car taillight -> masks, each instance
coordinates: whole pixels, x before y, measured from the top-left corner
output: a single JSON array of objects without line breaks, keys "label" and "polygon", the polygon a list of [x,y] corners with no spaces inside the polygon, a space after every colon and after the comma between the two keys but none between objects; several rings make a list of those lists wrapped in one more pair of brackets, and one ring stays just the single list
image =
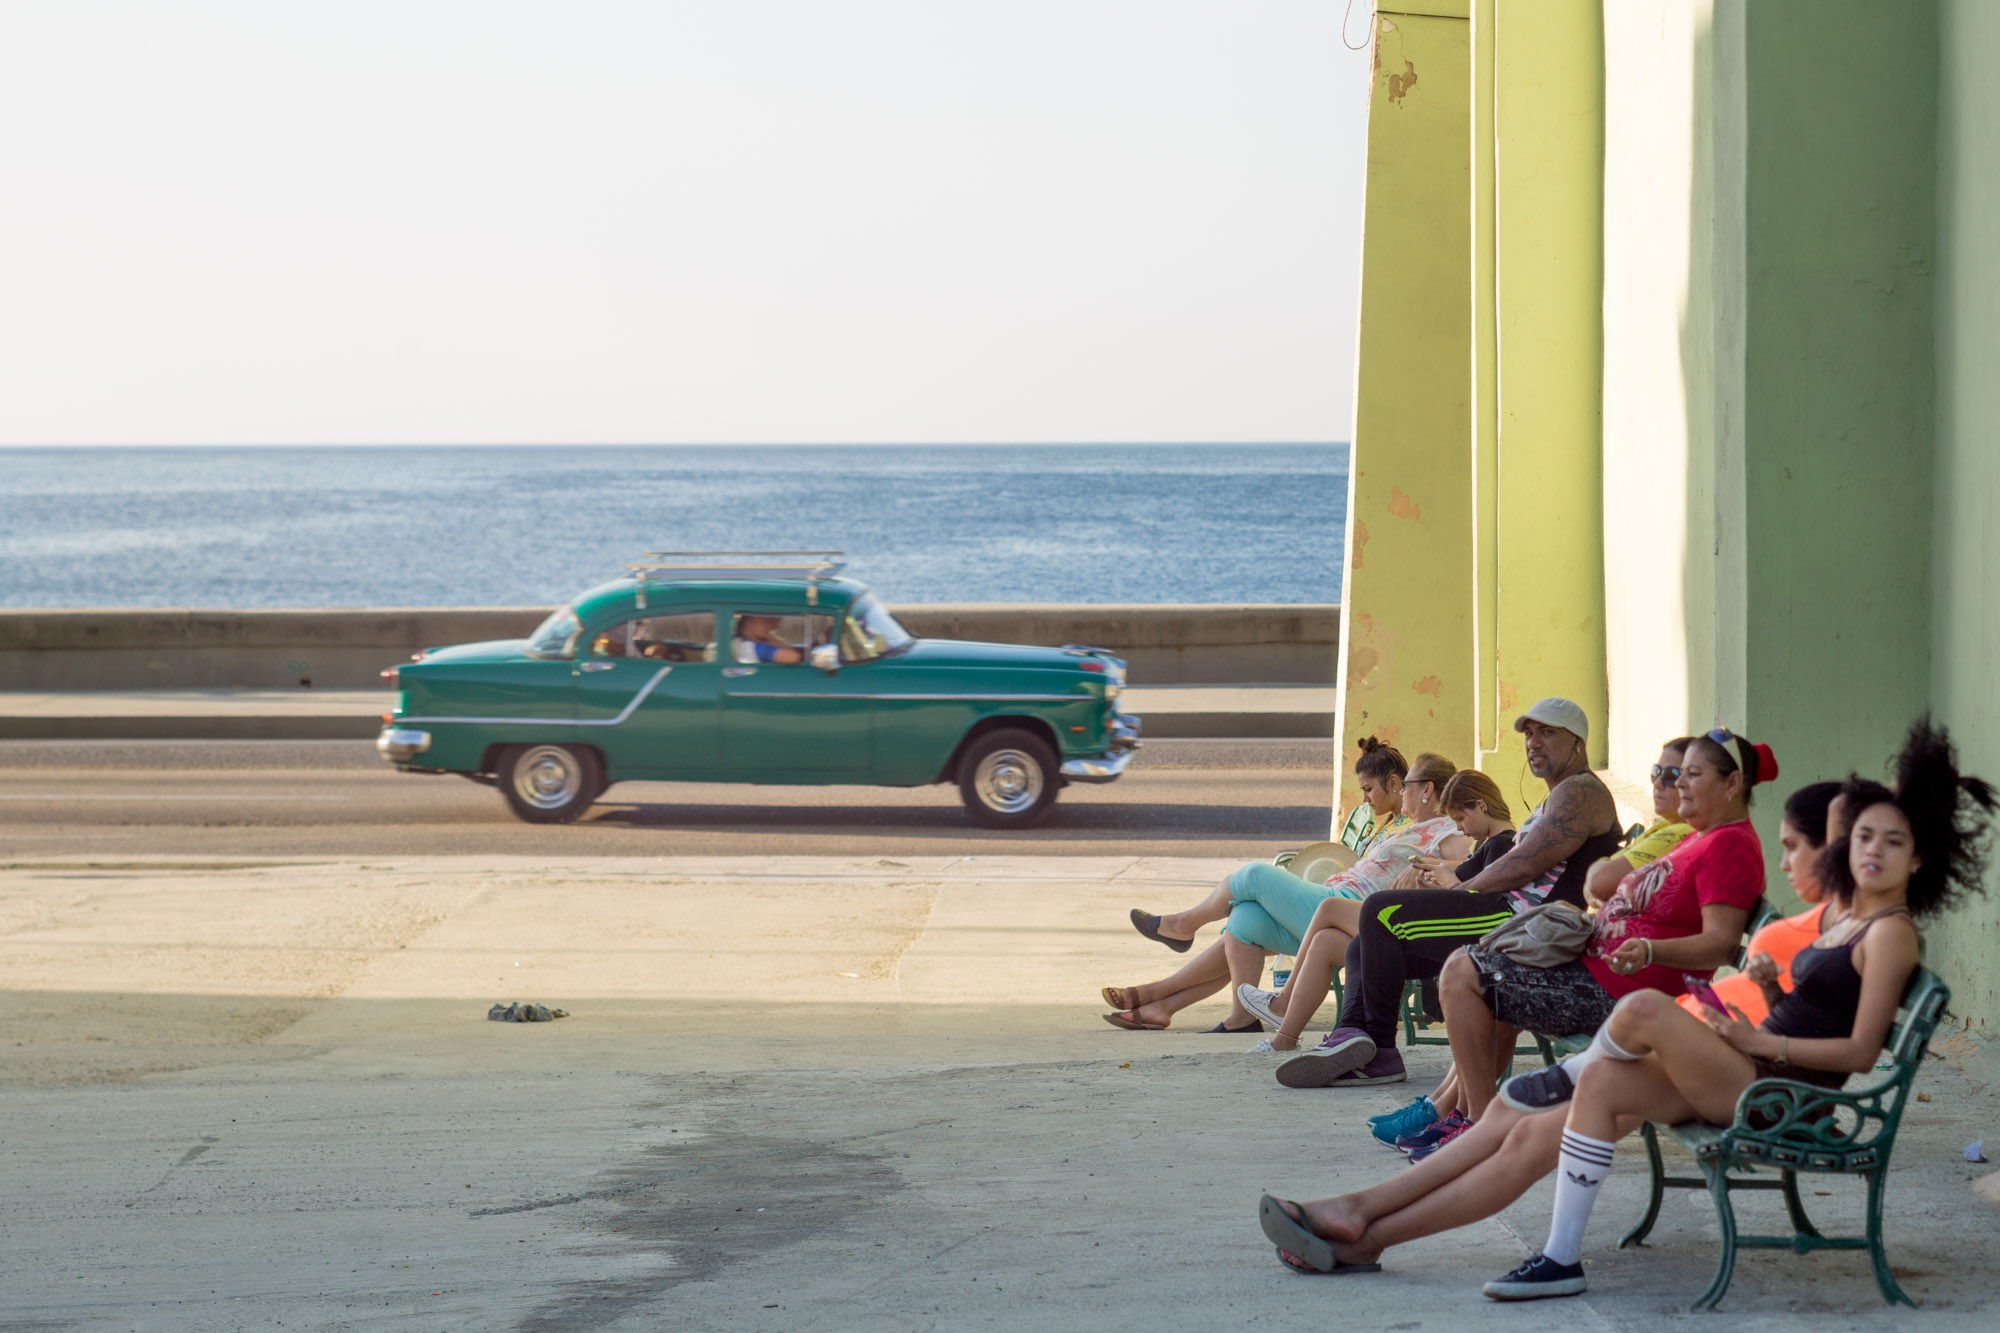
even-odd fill
[{"label": "car taillight", "polygon": [[399,688],[399,668],[391,667],[380,672],[381,677],[391,689]]},{"label": "car taillight", "polygon": [[1085,660],[1078,663],[1079,667],[1083,670],[1090,672],[1102,672],[1104,669],[1103,663],[1096,660]]}]

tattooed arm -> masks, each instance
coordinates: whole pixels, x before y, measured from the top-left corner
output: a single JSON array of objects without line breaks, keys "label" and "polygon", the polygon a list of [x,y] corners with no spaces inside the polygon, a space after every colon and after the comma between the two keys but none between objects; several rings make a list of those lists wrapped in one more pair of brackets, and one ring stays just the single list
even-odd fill
[{"label": "tattooed arm", "polygon": [[1609,791],[1594,774],[1584,771],[1558,782],[1531,823],[1522,829],[1512,848],[1477,875],[1457,887],[1468,892],[1504,892],[1522,887],[1571,858],[1590,836],[1617,828],[1615,805]]}]

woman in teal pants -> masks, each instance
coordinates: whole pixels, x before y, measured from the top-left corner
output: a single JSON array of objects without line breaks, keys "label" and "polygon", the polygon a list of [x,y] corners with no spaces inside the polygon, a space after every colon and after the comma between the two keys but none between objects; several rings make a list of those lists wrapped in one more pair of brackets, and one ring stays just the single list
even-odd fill
[{"label": "woman in teal pants", "polygon": [[[1114,1011],[1103,1016],[1112,1025],[1131,1030],[1166,1029],[1174,1013],[1229,985],[1232,1007],[1226,1020],[1210,1031],[1259,1032],[1263,1027],[1237,1000],[1233,982],[1260,980],[1265,956],[1273,953],[1296,954],[1320,904],[1336,899],[1354,902],[1392,884],[1415,856],[1436,855],[1450,861],[1462,858],[1470,844],[1441,810],[1441,788],[1456,770],[1452,762],[1434,754],[1421,754],[1401,782],[1401,808],[1407,823],[1375,839],[1357,863],[1320,886],[1309,883],[1281,867],[1256,862],[1237,868],[1196,906],[1158,917],[1135,908],[1131,919],[1139,932],[1177,952],[1185,952],[1201,926],[1227,918],[1223,936],[1166,979],[1136,986],[1104,988],[1103,995]],[[1372,783],[1365,767],[1381,749],[1366,747],[1356,766],[1366,787]]]}]

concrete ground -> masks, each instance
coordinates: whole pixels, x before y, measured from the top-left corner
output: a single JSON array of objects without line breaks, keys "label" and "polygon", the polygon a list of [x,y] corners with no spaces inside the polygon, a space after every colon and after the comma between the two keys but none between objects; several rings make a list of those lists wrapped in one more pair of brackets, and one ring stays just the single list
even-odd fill
[{"label": "concrete ground", "polygon": [[[1279,1268],[1254,1222],[1260,1190],[1305,1197],[1355,1188],[1402,1168],[1358,1126],[1442,1073],[1442,1048],[1413,1051],[1411,1084],[1342,1092],[1286,1091],[1243,1037],[1117,1032],[1100,1022],[1096,988],[1162,974],[1175,960],[1124,924],[1126,908],[1186,903],[1231,867],[1227,860],[1106,857],[607,858],[580,867],[529,858],[141,858],[121,852],[0,859],[0,1141],[9,1203],[0,1213],[4,1329],[466,1328],[633,1329],[1206,1328],[1330,1320],[1357,1329],[1656,1325],[1678,1319],[1713,1267],[1715,1222],[1704,1199],[1673,1197],[1647,1248],[1611,1248],[1640,1205],[1641,1156],[1622,1151],[1586,1247],[1593,1290],[1554,1305],[1493,1306],[1476,1289],[1538,1246],[1547,1221],[1547,1184],[1492,1220],[1391,1253],[1381,1275],[1313,1279]],[[1724,1309],[1734,1325],[1992,1328],[2000,1311],[1989,1261],[1991,1168],[1963,1160],[1994,1108],[1984,1052],[1958,1037],[1926,1066],[1892,1172],[1890,1254],[1922,1312],[1883,1310],[1862,1255],[1746,1255]],[[1814,1182],[1807,1201],[1831,1226],[1859,1216],[1854,1181]],[[519,999],[563,1006],[572,1016],[536,1026],[486,1022],[489,1004]],[[1221,1016],[1213,1003],[1183,1015],[1193,1029]],[[1750,1199],[1746,1213],[1775,1221],[1770,1200]]]}]

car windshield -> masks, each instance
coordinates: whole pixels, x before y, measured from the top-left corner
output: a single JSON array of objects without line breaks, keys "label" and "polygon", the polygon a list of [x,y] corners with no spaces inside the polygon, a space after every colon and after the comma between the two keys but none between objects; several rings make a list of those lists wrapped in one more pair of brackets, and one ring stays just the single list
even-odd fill
[{"label": "car windshield", "polygon": [[849,661],[863,661],[899,652],[914,642],[912,636],[870,595],[865,595],[850,604],[842,635],[842,655]]},{"label": "car windshield", "polygon": [[551,614],[530,636],[525,650],[529,655],[546,658],[562,658],[568,655],[571,643],[580,629],[580,621],[569,608],[562,608]]}]

